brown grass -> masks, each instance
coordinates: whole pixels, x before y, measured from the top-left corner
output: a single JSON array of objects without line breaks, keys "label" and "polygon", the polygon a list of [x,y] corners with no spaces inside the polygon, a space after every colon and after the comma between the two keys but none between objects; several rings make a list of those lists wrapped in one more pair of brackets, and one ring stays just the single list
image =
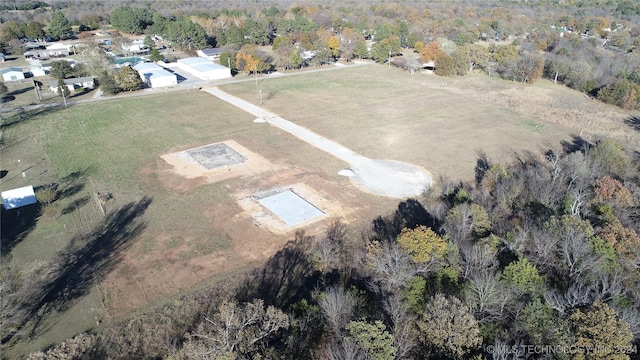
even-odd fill
[{"label": "brown grass", "polygon": [[[502,160],[510,155],[511,150],[536,150],[541,147],[558,145],[561,140],[569,139],[571,134],[579,134],[580,130],[546,118],[545,113],[535,116],[537,110],[519,111],[518,102],[512,101],[512,108],[494,105],[490,100],[501,97],[501,92],[513,93],[521,101],[532,96],[530,92],[539,88],[475,76],[452,79],[422,74],[411,75],[398,69],[373,65],[362,67],[310,74],[299,77],[270,78],[264,81],[264,87],[274,95],[263,105],[287,119],[309,128],[369,157],[406,161],[427,168],[437,179],[440,175],[461,180],[470,179],[473,175],[477,150],[482,149],[494,160]],[[242,83],[223,86],[224,90],[257,103],[257,92],[253,83]],[[484,87],[473,87],[478,82]],[[550,92],[542,87],[541,92]]]}]

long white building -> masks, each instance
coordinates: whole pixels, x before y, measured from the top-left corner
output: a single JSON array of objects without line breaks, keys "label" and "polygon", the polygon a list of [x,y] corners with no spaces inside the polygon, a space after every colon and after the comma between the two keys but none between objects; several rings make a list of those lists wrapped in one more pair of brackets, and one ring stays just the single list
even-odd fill
[{"label": "long white building", "polygon": [[206,59],[198,57],[189,57],[191,58],[179,59],[177,62],[179,68],[197,77],[202,80],[217,80],[230,78],[232,77],[230,69]]},{"label": "long white building", "polygon": [[137,71],[143,81],[148,84],[151,88],[168,87],[174,86],[178,84],[177,77],[176,75],[166,70],[160,66],[154,63],[139,63],[132,68]]}]

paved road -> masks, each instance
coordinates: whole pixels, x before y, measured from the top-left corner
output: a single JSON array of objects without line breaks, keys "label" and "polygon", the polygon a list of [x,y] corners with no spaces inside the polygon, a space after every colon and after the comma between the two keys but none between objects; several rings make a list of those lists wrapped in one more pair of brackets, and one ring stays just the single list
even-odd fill
[{"label": "paved road", "polygon": [[423,193],[431,184],[431,176],[426,170],[417,166],[399,161],[371,159],[359,154],[340,144],[283,118],[267,110],[227,93],[216,87],[207,87],[203,90],[266,121],[271,125],[279,128],[307,143],[349,164],[354,174],[351,178],[360,189],[376,194],[396,198],[403,198],[417,196]]}]

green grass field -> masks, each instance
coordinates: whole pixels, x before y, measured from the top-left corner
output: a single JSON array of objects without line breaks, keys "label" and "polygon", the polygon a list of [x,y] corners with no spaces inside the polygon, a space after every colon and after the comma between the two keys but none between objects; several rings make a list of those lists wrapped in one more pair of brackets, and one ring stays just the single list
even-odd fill
[{"label": "green grass field", "polygon": [[[216,219],[214,208],[225,207],[238,211],[229,189],[238,179],[194,187],[186,191],[168,185],[163,176],[161,154],[230,139],[247,146],[273,161],[295,168],[319,163],[335,172],[345,164],[265,124],[253,124],[253,117],[203,92],[190,91],[90,103],[32,112],[5,118],[2,137],[2,169],[8,173],[0,181],[3,191],[29,184],[36,186],[57,182],[66,194],[33,220],[10,250],[13,260],[26,271],[35,265],[55,260],[74,238],[100,228],[103,217],[93,197],[94,192],[111,193],[115,200],[106,203],[107,211],[114,211],[127,204],[147,197],[152,201],[140,219],[145,225],[144,233],[129,248],[130,256],[139,260],[139,269],[119,269],[125,279],[132,277],[152,283],[155,276],[174,271],[176,261],[185,263],[183,272],[198,271],[198,266],[189,262],[230,249],[234,240],[229,230],[233,225]],[[99,318],[115,296],[125,297],[130,294],[112,294],[99,291],[97,282],[85,296],[75,301],[67,312],[51,314],[37,334],[37,341],[16,344],[7,354],[24,354],[63,340],[73,334],[95,326],[95,317]],[[180,283],[167,285],[160,283],[157,287],[185,288]],[[174,258],[163,259],[164,253],[176,251]]]}]

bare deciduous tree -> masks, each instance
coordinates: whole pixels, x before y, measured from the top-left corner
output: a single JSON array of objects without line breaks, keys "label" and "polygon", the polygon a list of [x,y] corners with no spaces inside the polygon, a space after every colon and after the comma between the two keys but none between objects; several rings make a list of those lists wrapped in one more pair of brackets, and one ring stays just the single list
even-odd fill
[{"label": "bare deciduous tree", "polygon": [[361,304],[361,299],[352,293],[347,291],[343,287],[334,286],[321,293],[316,294],[318,304],[325,318],[329,329],[334,336],[339,336],[346,325],[351,318],[355,310]]},{"label": "bare deciduous tree", "polygon": [[262,299],[256,299],[252,302],[239,305],[233,302],[224,302],[213,316],[205,318],[192,333],[187,335],[187,340],[180,354],[186,359],[215,358],[233,357],[238,354],[247,355],[260,350],[261,343],[274,335],[278,330],[288,328],[289,322],[288,316],[280,310],[272,306],[265,307]]},{"label": "bare deciduous tree", "polygon": [[371,276],[371,280],[369,284],[375,292],[393,293],[405,285],[410,278],[417,272],[412,265],[408,255],[395,243],[382,243],[376,242],[371,244],[367,256],[367,271]]}]

